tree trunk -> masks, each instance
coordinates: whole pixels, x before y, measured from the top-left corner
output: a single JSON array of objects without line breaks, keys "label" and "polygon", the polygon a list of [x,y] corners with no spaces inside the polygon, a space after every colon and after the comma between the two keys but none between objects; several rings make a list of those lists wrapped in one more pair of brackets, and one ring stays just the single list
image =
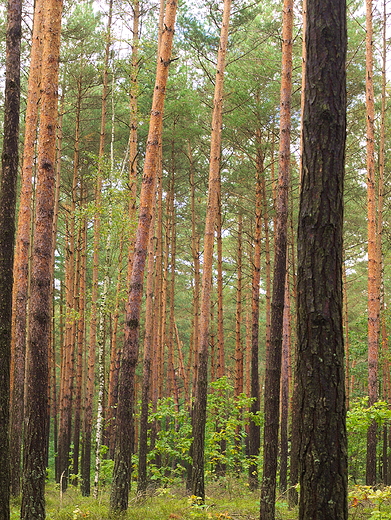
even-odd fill
[{"label": "tree trunk", "polygon": [[67,218],[67,224],[65,273],[66,281],[66,316],[65,341],[61,358],[60,408],[59,421],[58,450],[58,471],[57,480],[61,485],[62,491],[66,490],[68,484],[69,464],[69,457],[72,439],[72,410],[74,390],[76,364],[77,324],[75,317],[77,312],[78,296],[77,290],[78,276],[77,260],[76,221],[77,191],[79,179],[80,133],[82,90],[82,75],[81,71],[77,81],[77,94],[73,162],[73,173],[71,197],[71,201]]},{"label": "tree trunk", "polygon": [[119,395],[117,412],[116,445],[115,462],[110,502],[110,506],[113,511],[125,511],[128,506],[128,496],[130,483],[131,465],[131,453],[132,443],[129,431],[133,422],[135,372],[138,355],[138,350],[141,306],[145,265],[154,198],[160,145],[162,132],[162,126],[165,91],[171,54],[177,5],[175,1],[169,0],[166,5],[165,20],[156,73],[156,83],[154,91],[144,166],[144,172],[140,198],[140,206],[139,219],[136,236],[135,252],[133,262],[125,327],[125,337],[120,372]]},{"label": "tree trunk", "polygon": [[50,340],[51,308],[51,285],[53,237],[53,222],[55,198],[56,171],[55,167],[56,151],[57,94],[62,6],[62,0],[50,0],[45,5],[46,22],[42,58],[42,91],[38,157],[37,187],[36,194],[36,216],[31,275],[31,301],[29,321],[28,362],[27,378],[26,407],[23,484],[21,514],[21,520],[43,520],[45,516],[45,498],[44,493],[46,474],[47,444],[48,384],[48,356]]},{"label": "tree trunk", "polygon": [[[376,248],[376,233],[377,229],[376,210],[375,152],[375,145],[374,122],[375,118],[373,72],[373,53],[372,0],[366,0],[366,89],[367,153],[367,203],[368,235],[368,384],[369,406],[373,405],[378,399],[378,363],[379,341],[380,288],[378,280],[378,258]],[[374,486],[376,482],[376,456],[377,434],[377,425],[374,420],[368,428],[367,439],[366,484]]]},{"label": "tree trunk", "polygon": [[81,491],[83,496],[90,496],[91,481],[90,470],[91,465],[92,407],[94,391],[95,375],[96,346],[97,338],[99,268],[100,234],[101,221],[100,214],[102,183],[102,172],[105,150],[107,110],[108,82],[108,67],[111,44],[112,0],[110,0],[107,27],[105,53],[103,69],[103,83],[101,101],[101,111],[98,170],[95,191],[95,204],[96,208],[93,219],[93,254],[91,304],[88,358],[88,370],[83,425],[81,471]]},{"label": "tree trunk", "polygon": [[223,263],[222,240],[222,222],[221,191],[220,178],[219,180],[218,197],[217,234],[217,301],[217,343],[218,347],[217,370],[217,378],[222,378],[225,374],[225,357],[224,334],[224,320],[223,289],[224,285],[223,276]]},{"label": "tree trunk", "polygon": [[[129,162],[129,185],[130,189],[129,206],[129,220],[132,224],[135,223],[137,215],[137,176],[138,154],[138,95],[139,53],[140,7],[139,0],[133,0],[132,6],[133,16],[132,39],[132,45],[129,104],[130,114]],[[130,233],[128,255],[127,278],[128,284],[130,281],[132,267],[134,250],[135,230]]]},{"label": "tree trunk", "polygon": [[234,393],[235,397],[239,397],[240,394],[243,393],[244,385],[244,356],[241,333],[242,315],[242,255],[243,216],[240,211],[238,218],[238,239],[237,262],[237,283],[236,306],[235,337],[235,386]]},{"label": "tree trunk", "polygon": [[80,431],[81,421],[82,394],[83,384],[83,366],[85,346],[85,317],[86,295],[86,269],[87,227],[85,216],[80,223],[79,239],[78,254],[79,258],[78,263],[78,276],[79,280],[78,285],[78,309],[77,332],[76,378],[75,397],[74,423],[73,430],[73,454],[72,473],[74,476],[73,484],[78,485],[79,463]]},{"label": "tree trunk", "polygon": [[167,287],[169,306],[169,317],[167,335],[167,395],[171,397],[174,396],[175,378],[174,356],[175,314],[175,274],[176,252],[176,227],[175,218],[176,214],[175,209],[174,178],[175,166],[173,156],[173,142],[172,144],[171,177],[167,197],[167,250],[169,253],[169,272],[167,268],[167,278],[168,280]]},{"label": "tree trunk", "polygon": [[[193,368],[193,384],[195,385],[197,371],[197,356],[196,354],[199,343],[199,330],[200,308],[200,237],[197,228],[196,203],[195,168],[190,142],[188,146],[190,169],[191,203],[191,227],[192,231],[191,242],[191,248],[194,272],[193,291],[193,313],[191,347],[189,354],[187,377],[190,385],[191,377],[191,371]],[[195,386],[190,392],[193,396],[195,392]]]},{"label": "tree trunk", "polygon": [[[261,140],[261,134],[258,130],[257,135],[256,166],[255,209],[254,253],[253,258],[252,288],[251,309],[251,390],[250,397],[253,399],[250,410],[252,414],[259,414],[260,408],[259,360],[259,298],[261,254],[262,216],[264,173],[264,157]],[[250,459],[249,470],[249,484],[250,490],[255,490],[258,486],[258,459],[260,447],[260,427],[255,420],[250,419],[249,425],[248,448],[248,454]]]},{"label": "tree trunk", "polygon": [[35,160],[35,145],[37,134],[37,125],[40,94],[39,87],[41,72],[41,59],[42,43],[41,32],[43,5],[41,0],[37,0],[34,13],[34,18],[27,100],[22,171],[22,181],[19,205],[19,212],[17,232],[17,241],[15,247],[13,300],[13,329],[11,363],[10,442],[10,457],[13,462],[11,466],[11,496],[18,496],[20,492],[21,460],[21,448],[22,444],[21,425],[23,421],[26,342],[27,305],[29,289],[29,262],[31,227],[32,183],[33,171]]},{"label": "tree trunk", "polygon": [[280,102],[280,122],[279,169],[278,190],[276,202],[275,248],[270,344],[266,352],[264,403],[264,433],[263,472],[261,493],[260,516],[261,520],[274,520],[275,516],[276,476],[277,469],[278,439],[280,412],[280,387],[284,300],[286,277],[287,255],[288,188],[289,182],[290,158],[291,102],[292,76],[293,4],[292,0],[284,0],[283,15],[283,36],[281,93]]},{"label": "tree trunk", "polygon": [[99,304],[99,320],[97,334],[98,364],[98,388],[97,411],[96,425],[95,450],[95,464],[94,487],[93,495],[95,499],[98,498],[100,475],[102,455],[101,451],[103,438],[104,424],[105,380],[106,338],[105,325],[107,310],[107,302],[110,283],[110,274],[111,238],[112,218],[110,210],[109,225],[106,241],[106,256],[104,266],[104,271],[102,292]]},{"label": "tree trunk", "polygon": [[[10,497],[10,461],[9,445],[10,405],[10,372],[12,321],[12,298],[16,203],[16,191],[18,171],[18,148],[20,101],[20,63],[22,4],[20,0],[9,0],[7,8],[6,57],[6,72],[4,114],[4,125],[2,159],[2,167],[0,185],[0,284],[1,291],[0,308],[0,355],[1,359],[0,372],[0,518],[6,520],[10,517],[9,501]],[[18,405],[23,408],[22,402]]]},{"label": "tree trunk", "polygon": [[[383,401],[390,403],[390,372],[389,351],[386,324],[384,294],[383,265],[382,239],[383,233],[384,182],[385,164],[385,126],[386,104],[386,92],[387,43],[386,33],[387,23],[387,15],[386,0],[383,0],[383,18],[382,41],[382,81],[381,104],[380,127],[379,160],[378,199],[378,204],[377,208],[378,216],[377,226],[376,245],[378,265],[378,277],[380,304],[379,308],[380,314],[380,335],[379,340],[381,344],[381,348],[383,364]],[[388,434],[388,425],[383,425],[383,440],[382,475],[384,484],[389,486],[390,474],[388,464],[388,445],[389,441]]]},{"label": "tree trunk", "polygon": [[285,493],[287,489],[288,463],[288,452],[289,448],[288,441],[288,427],[289,407],[290,385],[290,353],[291,341],[290,318],[290,294],[289,273],[287,269],[287,276],[285,288],[283,326],[282,355],[281,388],[281,423],[280,446],[280,461],[279,488],[281,493]]},{"label": "tree trunk", "polygon": [[112,323],[110,353],[110,360],[109,375],[107,408],[106,421],[106,426],[104,434],[104,444],[109,448],[108,452],[109,458],[114,459],[115,444],[114,439],[116,409],[118,400],[118,379],[120,362],[121,350],[118,346],[118,336],[119,316],[122,309],[124,301],[121,294],[121,289],[124,283],[122,269],[124,242],[123,237],[121,237],[119,246],[118,271],[115,296],[115,303],[112,315]]},{"label": "tree trunk", "polygon": [[298,230],[298,344],[297,377],[299,397],[298,404],[300,435],[300,497],[299,520],[346,520],[348,511],[347,502],[347,445],[345,420],[344,357],[342,318],[342,238],[343,216],[343,187],[346,129],[346,3],[340,0],[307,0],[307,35],[306,92],[303,125],[303,171]]},{"label": "tree trunk", "polygon": [[154,267],[156,238],[153,233],[155,216],[155,209],[153,208],[152,222],[149,242],[146,295],[145,327],[143,369],[140,424],[139,449],[138,478],[137,493],[144,493],[147,489],[147,464],[148,442],[148,416],[151,393],[151,366],[154,331],[155,330],[153,313],[154,307],[154,282],[155,276]]},{"label": "tree trunk", "polygon": [[228,29],[231,5],[231,0],[224,0],[224,7],[216,74],[213,111],[208,191],[208,198],[204,237],[204,253],[201,300],[200,305],[200,325],[199,342],[197,354],[198,360],[197,366],[198,368],[196,389],[192,420],[193,424],[193,434],[192,453],[193,461],[191,489],[193,495],[200,498],[203,503],[205,499],[204,470],[204,447],[206,416],[208,358],[211,290],[212,286],[212,273],[214,238],[215,228],[218,210],[218,203],[220,180],[220,165],[223,95],[224,76],[226,57],[226,50],[228,39]]}]

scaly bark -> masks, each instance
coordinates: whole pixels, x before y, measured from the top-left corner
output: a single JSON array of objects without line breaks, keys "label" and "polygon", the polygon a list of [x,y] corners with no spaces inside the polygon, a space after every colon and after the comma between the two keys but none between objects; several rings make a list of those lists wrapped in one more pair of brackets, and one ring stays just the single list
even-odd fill
[{"label": "scaly bark", "polygon": [[40,94],[39,88],[41,73],[42,38],[41,33],[43,5],[42,0],[37,0],[34,12],[33,31],[30,59],[30,70],[28,80],[28,90],[25,123],[22,175],[17,232],[17,241],[15,246],[13,301],[13,319],[11,365],[10,427],[10,457],[13,462],[11,466],[11,495],[17,497],[20,493],[21,459],[21,448],[22,444],[21,425],[23,421],[26,342],[27,305],[29,292],[29,262],[31,227],[32,186],[33,170],[35,162],[35,146],[37,134],[37,125]]},{"label": "scaly bark", "polygon": [[303,169],[298,228],[298,354],[296,375],[298,386],[297,412],[300,431],[300,493],[299,516],[300,520],[346,520],[348,515],[347,498],[347,470],[346,405],[344,387],[344,355],[342,317],[343,188],[346,132],[346,3],[342,0],[308,0],[307,6],[306,71],[306,92],[303,123]]},{"label": "scaly bark", "polygon": [[165,20],[158,60],[155,84],[145,158],[143,179],[140,197],[140,208],[129,293],[125,327],[125,336],[120,373],[119,394],[117,413],[116,444],[115,462],[110,502],[110,506],[113,511],[123,511],[127,510],[131,470],[131,454],[132,442],[129,433],[129,427],[133,422],[135,380],[135,372],[138,355],[138,350],[141,306],[143,287],[143,281],[155,191],[160,144],[161,140],[165,92],[168,75],[168,68],[170,64],[177,4],[175,0],[169,0],[166,5]]},{"label": "scaly bark", "polygon": [[263,469],[260,510],[260,520],[274,520],[275,514],[275,504],[279,425],[280,413],[280,387],[284,300],[286,278],[287,252],[288,191],[290,167],[291,96],[292,84],[292,54],[293,32],[293,0],[284,0],[283,13],[282,75],[281,79],[279,165],[278,188],[276,203],[275,248],[270,343],[266,351],[264,403],[264,434]]},{"label": "scaly bark", "polygon": [[140,427],[138,468],[137,493],[143,493],[146,491],[148,482],[147,477],[148,432],[148,418],[149,406],[151,395],[151,367],[154,332],[154,318],[153,314],[154,306],[154,286],[155,274],[154,269],[156,237],[154,235],[154,224],[156,212],[154,207],[152,221],[149,243],[146,294],[145,329],[144,343],[143,366],[142,392],[141,399]]},{"label": "scaly bark", "polygon": [[212,270],[215,226],[217,217],[220,179],[220,166],[223,96],[224,74],[225,70],[228,33],[231,5],[231,0],[224,0],[223,16],[217,62],[214,97],[214,106],[213,110],[208,189],[208,197],[204,237],[204,246],[202,284],[200,307],[200,325],[199,342],[197,354],[198,358],[197,364],[198,368],[196,389],[192,420],[193,424],[192,430],[193,434],[192,453],[193,463],[191,481],[192,494],[205,501],[204,468],[204,447],[206,416],[207,392],[208,354],[210,327],[210,308],[212,284]]},{"label": "scaly bark", "polygon": [[29,322],[28,360],[27,380],[23,480],[21,520],[45,520],[45,487],[47,454],[48,398],[46,390],[48,386],[48,356],[50,340],[51,308],[51,283],[53,244],[53,222],[55,202],[56,168],[55,170],[56,146],[57,98],[62,6],[62,0],[51,0],[45,3],[45,17],[44,40],[42,58],[42,90],[38,156],[35,229],[31,273],[31,300]]},{"label": "scaly bark", "polygon": [[[378,399],[378,357],[379,353],[380,309],[379,259],[377,252],[377,241],[376,237],[377,227],[375,161],[375,131],[374,127],[375,121],[374,91],[373,80],[373,47],[372,0],[366,0],[366,119],[367,123],[366,130],[367,144],[366,148],[367,158],[367,209],[368,231],[368,384],[369,406],[373,405]],[[366,485],[376,485],[376,461],[377,427],[376,421],[373,421],[368,429],[367,436]]]},{"label": "scaly bark", "polygon": [[[5,95],[4,108],[4,125],[2,159],[2,168],[0,182],[0,288],[1,292],[0,307],[0,355],[1,359],[0,376],[0,456],[1,460],[0,471],[0,518],[6,520],[10,517],[9,501],[10,497],[10,455],[9,451],[10,399],[10,369],[12,326],[12,297],[16,204],[16,190],[19,158],[18,149],[20,103],[20,64],[22,5],[21,0],[9,0],[7,9]],[[22,402],[18,405],[23,407]]]},{"label": "scaly bark", "polygon": [[[259,414],[260,409],[259,359],[259,299],[261,254],[262,222],[263,191],[264,179],[264,156],[262,148],[261,134],[258,129],[257,134],[256,165],[255,208],[255,214],[254,245],[251,296],[251,349],[250,396],[253,400],[251,404],[250,410],[253,415]],[[250,459],[249,472],[249,486],[251,490],[255,490],[258,486],[258,458],[260,447],[260,428],[256,420],[250,419],[249,425],[248,446],[248,454]]]}]

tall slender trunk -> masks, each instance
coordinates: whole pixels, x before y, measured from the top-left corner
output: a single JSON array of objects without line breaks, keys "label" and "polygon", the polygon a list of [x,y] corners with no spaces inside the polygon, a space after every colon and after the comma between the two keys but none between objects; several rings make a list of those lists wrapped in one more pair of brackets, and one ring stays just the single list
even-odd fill
[{"label": "tall slender trunk", "polygon": [[[167,335],[167,396],[174,396],[175,378],[174,353],[175,317],[175,275],[176,253],[176,236],[175,213],[175,203],[174,180],[175,165],[172,156],[171,166],[172,170],[171,175],[170,184],[168,192],[167,215],[167,249],[169,252],[169,273],[167,269],[167,287],[169,306],[169,317]],[[173,157],[173,149],[172,154]]]},{"label": "tall slender trunk", "polygon": [[95,369],[97,334],[98,306],[98,301],[100,234],[101,223],[100,214],[103,167],[103,161],[105,152],[107,109],[108,85],[109,76],[108,71],[111,43],[112,8],[113,4],[112,0],[109,1],[109,14],[107,23],[107,27],[105,51],[103,70],[103,81],[101,101],[101,110],[100,133],[98,156],[98,167],[95,191],[95,204],[96,208],[93,219],[93,256],[91,302],[88,359],[88,369],[83,424],[82,447],[81,474],[81,489],[83,496],[90,496],[91,481],[90,472],[91,462],[92,412],[95,377]]},{"label": "tall slender trunk", "polygon": [[[271,262],[270,231],[269,216],[267,195],[266,188],[266,180],[263,174],[261,178],[262,202],[263,206],[263,222],[264,232],[265,254],[265,286],[266,295],[265,293],[266,305],[265,311],[266,327],[266,334],[265,341],[266,349],[269,348],[270,342],[271,320],[271,271],[272,267]],[[272,163],[272,171],[274,168],[274,152],[272,149],[272,155],[271,159]]]},{"label": "tall slender trunk", "polygon": [[132,226],[135,225],[130,234],[128,254],[127,279],[129,285],[132,270],[137,210],[137,177],[138,155],[138,86],[139,62],[139,42],[140,20],[140,5],[139,0],[133,0],[132,6],[133,14],[132,41],[131,69],[130,80],[129,106],[130,110],[130,127],[129,150],[129,185],[130,189],[129,198],[129,219]]},{"label": "tall slender trunk", "polygon": [[144,172],[140,198],[139,220],[136,235],[135,252],[133,260],[125,327],[125,335],[120,374],[118,407],[117,411],[116,446],[115,461],[110,502],[110,506],[113,511],[122,511],[127,510],[131,468],[131,452],[132,444],[128,428],[133,422],[135,375],[138,353],[141,305],[143,288],[143,281],[148,243],[154,200],[160,144],[161,140],[165,91],[168,75],[168,67],[170,63],[177,6],[175,0],[169,0],[166,5],[165,20],[157,65],[156,80],[154,91],[144,166]]},{"label": "tall slender trunk", "polygon": [[[85,216],[80,223],[78,254],[79,258],[78,263],[78,301],[77,340],[76,373],[74,422],[73,429],[73,455],[72,472],[75,477],[72,483],[76,486],[78,482],[79,464],[80,431],[81,421],[82,391],[83,385],[83,369],[85,338],[85,317],[86,295],[86,250],[87,244],[86,239],[87,225]],[[83,198],[83,194],[81,194],[81,199]]]},{"label": "tall slender trunk", "polygon": [[121,350],[118,345],[118,338],[119,318],[123,305],[124,301],[121,294],[121,289],[124,282],[122,265],[123,261],[124,237],[121,237],[120,242],[118,264],[118,270],[115,297],[115,302],[112,317],[112,326],[110,342],[110,361],[109,374],[108,393],[107,408],[106,425],[104,433],[104,443],[109,449],[109,459],[114,457],[115,438],[114,434],[115,428],[115,417],[118,398],[118,380],[120,361]]},{"label": "tall slender trunk", "polygon": [[[259,298],[261,254],[262,216],[264,175],[264,157],[262,147],[260,131],[257,131],[256,168],[255,203],[255,214],[254,245],[253,262],[251,304],[251,378],[250,385],[251,391],[250,395],[253,400],[251,404],[250,410],[254,415],[259,413],[260,409],[259,359]],[[258,486],[258,458],[260,447],[260,427],[255,420],[250,419],[249,425],[248,448],[248,452],[250,460],[249,469],[249,486],[251,490],[255,490]]]},{"label": "tall slender trunk", "polygon": [[242,319],[242,255],[243,216],[240,210],[238,217],[238,238],[237,261],[237,282],[236,305],[235,337],[235,389],[234,393],[237,398],[243,392],[244,386],[244,356],[241,333]]},{"label": "tall slender trunk", "polygon": [[225,375],[225,358],[224,335],[224,313],[223,290],[224,283],[223,278],[223,256],[222,223],[221,185],[219,178],[218,197],[217,232],[216,242],[217,240],[217,348],[218,352],[217,363],[217,377],[220,378]]},{"label": "tall slender trunk", "polygon": [[[294,507],[298,502],[298,497],[297,486],[299,479],[299,461],[298,457],[299,445],[299,426],[298,422],[299,414],[292,414],[291,431],[291,443],[288,500],[290,507]],[[303,121],[304,113],[305,91],[306,61],[306,29],[307,7],[307,0],[302,0],[302,73],[301,96],[300,132],[300,169],[299,176],[300,184],[302,179],[303,157]],[[297,394],[297,381],[295,378],[292,393],[292,410],[296,410]],[[293,278],[293,300],[297,303],[296,284],[296,275],[294,265],[292,270]],[[294,260],[294,251],[291,258]]]},{"label": "tall slender trunk", "polygon": [[107,310],[107,303],[110,284],[110,269],[112,218],[110,209],[109,224],[109,228],[106,239],[106,255],[104,267],[102,292],[99,304],[99,318],[97,334],[98,366],[98,394],[95,443],[95,465],[94,486],[93,497],[98,499],[102,452],[101,454],[104,426],[104,412],[105,390],[105,362],[106,344],[105,321]]},{"label": "tall slender trunk", "polygon": [[279,488],[281,493],[285,493],[287,489],[288,463],[288,427],[289,407],[290,385],[290,355],[291,341],[290,318],[290,288],[288,272],[287,270],[285,289],[283,327],[282,354],[281,389],[281,423],[280,446],[280,473]]},{"label": "tall slender trunk", "polygon": [[[57,132],[56,155],[56,175],[55,200],[53,230],[53,246],[52,269],[54,274],[55,264],[55,251],[57,240],[57,234],[60,194],[61,176],[61,165],[63,134],[63,125],[64,105],[65,95],[63,90],[60,98],[58,119]],[[59,407],[57,387],[57,375],[56,346],[57,341],[56,336],[53,332],[56,330],[55,325],[55,311],[54,302],[52,296],[52,312],[53,318],[52,337],[52,354],[53,358],[52,371],[52,399],[51,414],[53,418],[53,439],[54,461],[55,477],[57,480],[58,470],[58,411]],[[60,298],[59,311],[60,315],[59,320],[59,336],[60,354],[64,342],[63,333],[63,308],[62,303],[63,299],[62,290],[63,284],[60,282]],[[55,284],[53,279],[53,294]]]},{"label": "tall slender trunk", "polygon": [[7,8],[6,55],[6,70],[4,116],[4,126],[1,175],[0,184],[0,286],[1,290],[0,311],[0,354],[1,358],[0,379],[0,455],[1,459],[0,474],[0,518],[6,520],[10,517],[9,501],[10,497],[10,465],[9,440],[10,410],[10,373],[12,322],[12,297],[16,204],[16,192],[19,154],[18,149],[20,101],[20,63],[22,4],[21,0],[9,0]]},{"label": "tall slender trunk", "polygon": [[[378,363],[379,341],[380,288],[378,278],[379,269],[376,238],[377,226],[376,203],[375,158],[375,131],[374,127],[375,117],[373,74],[373,26],[372,22],[373,10],[372,0],[366,0],[366,98],[367,144],[366,148],[367,158],[367,209],[368,231],[368,385],[369,405],[373,405],[378,399]],[[376,485],[376,456],[377,434],[377,425],[374,420],[368,428],[367,438],[366,485]]]},{"label": "tall slender trunk", "polygon": [[38,151],[38,165],[36,199],[36,215],[31,275],[31,301],[29,321],[28,360],[27,380],[23,483],[21,514],[21,520],[43,520],[45,516],[45,497],[44,493],[46,474],[47,446],[48,382],[48,357],[50,337],[51,311],[51,301],[53,238],[53,221],[55,202],[56,171],[55,167],[56,151],[57,94],[62,8],[62,0],[51,0],[45,3],[45,24],[42,60],[42,91],[40,125]]},{"label": "tall slender trunk", "polygon": [[[377,246],[378,274],[380,305],[379,309],[380,313],[380,338],[383,363],[383,399],[390,404],[391,393],[390,382],[390,369],[388,340],[386,328],[383,273],[383,256],[382,247],[383,225],[384,189],[385,157],[385,123],[387,92],[386,88],[387,76],[386,72],[387,64],[387,13],[386,0],[383,0],[383,18],[382,41],[382,80],[381,103],[380,128],[379,165],[378,200]],[[383,461],[382,465],[383,475],[383,483],[389,486],[390,474],[388,449],[389,439],[389,425],[383,426]]]},{"label": "tall slender trunk", "polygon": [[281,94],[279,162],[278,191],[276,205],[275,251],[273,285],[271,326],[270,345],[266,352],[264,406],[264,437],[263,470],[260,511],[260,520],[274,520],[275,512],[276,479],[278,446],[278,440],[280,412],[280,388],[284,301],[287,259],[287,230],[288,208],[288,195],[290,160],[291,99],[292,79],[293,8],[293,0],[284,0],[283,15],[283,36]]},{"label": "tall slender trunk", "polygon": [[[194,162],[190,142],[188,146],[190,169],[191,203],[191,228],[192,230],[191,245],[194,273],[193,290],[193,311],[191,348],[189,354],[187,373],[187,378],[190,384],[191,379],[190,375],[193,367],[193,383],[195,386],[197,370],[197,358],[196,353],[199,342],[200,294],[200,239],[197,227],[196,204],[196,199],[195,195],[196,191],[195,182]],[[190,391],[194,396],[194,388]]]},{"label": "tall slender trunk", "polygon": [[154,286],[155,274],[154,270],[156,237],[153,232],[156,212],[153,207],[152,222],[149,241],[146,295],[145,327],[142,386],[140,424],[138,478],[137,492],[142,493],[146,491],[147,487],[147,468],[148,438],[148,415],[151,392],[151,371],[152,351],[155,325],[153,313],[154,307]]},{"label": "tall slender trunk", "polygon": [[34,13],[32,44],[30,58],[30,70],[28,80],[28,89],[26,113],[22,171],[22,180],[19,207],[19,213],[17,231],[17,241],[15,247],[13,300],[13,329],[11,361],[10,429],[10,457],[13,462],[11,466],[11,496],[20,495],[21,457],[22,435],[20,426],[23,422],[26,339],[27,305],[29,290],[29,265],[31,228],[32,184],[33,171],[35,162],[35,148],[37,133],[38,108],[40,96],[39,87],[41,72],[41,63],[42,41],[41,33],[43,5],[41,0],[37,0]]},{"label": "tall slender trunk", "polygon": [[155,280],[155,294],[157,295],[154,302],[154,313],[158,325],[155,327],[154,336],[154,342],[156,346],[153,353],[152,366],[152,398],[153,408],[156,412],[157,402],[162,395],[162,376],[163,354],[163,343],[162,338],[164,326],[163,313],[163,262],[163,196],[162,173],[159,161],[158,174],[157,205],[157,222],[156,229],[157,241],[156,258],[155,263],[156,267]]},{"label": "tall slender trunk", "polygon": [[215,228],[218,210],[218,203],[220,180],[220,166],[223,96],[223,89],[228,37],[228,30],[231,6],[231,0],[224,0],[224,6],[216,73],[213,111],[208,190],[208,198],[204,237],[204,251],[200,313],[200,329],[199,342],[197,354],[198,358],[198,372],[193,414],[193,433],[192,454],[193,460],[191,492],[203,501],[205,500],[204,470],[204,447],[206,416],[208,355],[210,320],[210,307],[212,283],[212,273],[214,238]]},{"label": "tall slender trunk", "polygon": [[76,230],[77,224],[76,209],[78,196],[79,170],[80,144],[81,107],[82,95],[82,72],[80,71],[77,83],[77,91],[73,164],[73,172],[71,200],[67,217],[66,258],[66,326],[65,341],[61,363],[60,413],[58,443],[58,471],[57,480],[61,485],[63,492],[68,486],[69,459],[72,439],[72,412],[76,365],[75,358],[77,338],[77,322],[74,317],[77,311],[78,296],[77,287],[78,280],[77,273],[77,249]]}]

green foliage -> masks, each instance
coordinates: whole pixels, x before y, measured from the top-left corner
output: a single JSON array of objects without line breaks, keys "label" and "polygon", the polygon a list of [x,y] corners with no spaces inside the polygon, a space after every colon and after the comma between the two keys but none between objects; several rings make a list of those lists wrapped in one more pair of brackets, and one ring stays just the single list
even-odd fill
[{"label": "green foliage", "polygon": [[191,443],[191,426],[188,411],[184,409],[177,410],[173,398],[167,398],[159,401],[158,407],[156,412],[151,412],[149,418],[150,423],[160,424],[153,447],[147,455],[149,475],[150,480],[158,482],[162,485],[171,485],[178,482],[182,479],[185,468],[184,464],[192,459],[188,455]]},{"label": "green foliage", "polygon": [[[372,520],[391,520],[391,487],[385,487],[381,489],[373,489],[369,486],[355,486],[349,493],[348,497],[351,509],[353,512],[351,516],[354,518],[359,517],[360,508],[366,510],[365,518]],[[388,510],[385,510],[386,505]]]},{"label": "green foliage", "polygon": [[365,433],[372,422],[375,420],[378,426],[382,426],[391,419],[391,410],[386,402],[380,401],[371,406],[368,406],[368,397],[366,397],[353,404],[352,408],[347,413],[347,430],[351,433]]},{"label": "green foliage", "polygon": [[[366,454],[366,443],[367,439],[366,434],[369,426],[374,420],[377,423],[379,430],[389,423],[391,419],[391,410],[386,402],[380,401],[371,406],[368,405],[368,396],[353,403],[351,408],[347,413],[348,450],[349,464],[349,477],[355,482],[360,482],[365,474]],[[382,448],[380,441],[378,444],[378,451]]]},{"label": "green foliage", "polygon": [[[208,396],[205,446],[206,474],[213,477],[221,466],[225,466],[228,473],[235,473],[239,470],[247,469],[249,463],[245,454],[245,449],[246,426],[252,416],[261,427],[261,414],[255,416],[249,412],[251,400],[243,394],[234,399],[232,386],[228,378],[224,377],[210,384],[210,392]],[[149,420],[151,427],[149,434],[151,448],[148,454],[148,461],[149,479],[163,486],[170,486],[179,484],[183,479],[187,464],[192,463],[189,453],[192,441],[192,430],[189,412],[184,406],[178,408],[173,398],[166,398],[159,401],[156,412],[150,411]],[[158,425],[155,438],[152,438],[153,425]],[[137,465],[135,463],[134,468],[136,476]]]},{"label": "green foliage", "polygon": [[[254,416],[249,411],[252,399],[242,394],[236,398],[233,397],[233,387],[227,377],[224,377],[210,384],[211,391],[208,396],[205,447],[205,459],[207,463],[209,474],[214,473],[219,465],[225,465],[229,472],[240,470],[248,467],[249,463],[244,454],[244,446],[246,434],[245,428],[248,423],[251,416]],[[259,415],[253,419],[261,426],[261,419]]]}]

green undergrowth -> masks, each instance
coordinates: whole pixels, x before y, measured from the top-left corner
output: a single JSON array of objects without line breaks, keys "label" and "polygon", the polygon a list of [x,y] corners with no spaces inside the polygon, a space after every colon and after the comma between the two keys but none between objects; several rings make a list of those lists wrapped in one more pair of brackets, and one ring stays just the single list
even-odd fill
[{"label": "green undergrowth", "polygon": [[[143,496],[136,496],[133,492],[130,497],[129,510],[124,514],[114,514],[109,512],[109,490],[102,491],[96,500],[92,497],[82,497],[78,489],[71,486],[62,496],[57,486],[48,485],[47,490],[46,504],[47,520],[208,520],[259,520],[259,491],[250,492],[246,484],[238,479],[227,479],[209,485],[205,504],[201,504],[195,496],[189,496],[180,488],[158,488],[152,489]],[[366,486],[353,486],[349,492],[349,520],[391,520],[391,487],[385,487],[374,490]],[[298,520],[298,509],[290,509],[283,497],[279,497],[276,506],[276,520]],[[19,520],[20,500],[14,500],[11,505],[11,520]]]},{"label": "green undergrowth", "polygon": [[[47,488],[46,506],[47,520],[148,520],[257,520],[259,516],[259,492],[250,492],[247,485],[243,482],[236,479],[224,479],[220,482],[213,483],[208,486],[205,504],[200,504],[196,497],[187,495],[182,488],[155,488],[141,497],[131,493],[128,512],[121,514],[114,514],[109,512],[109,490],[102,491],[97,499],[90,497],[82,497],[78,489],[70,486],[66,492],[61,495],[58,487],[49,484]],[[297,512],[290,510],[284,501],[278,501],[277,506],[276,520],[296,520]],[[11,520],[19,520],[19,501],[13,501]]]}]

